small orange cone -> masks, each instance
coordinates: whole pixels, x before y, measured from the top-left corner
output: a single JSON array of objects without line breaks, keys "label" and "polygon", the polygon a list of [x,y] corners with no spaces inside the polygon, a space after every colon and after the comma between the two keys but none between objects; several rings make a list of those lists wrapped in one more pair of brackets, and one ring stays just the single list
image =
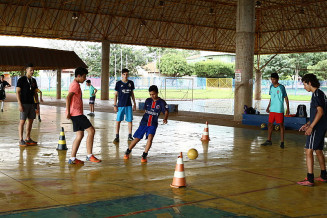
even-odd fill
[{"label": "small orange cone", "polygon": [[205,126],[203,134],[201,140],[202,141],[210,141],[209,134],[208,123],[206,120],[206,128]]},{"label": "small orange cone", "polygon": [[184,166],[182,153],[181,151],[180,155],[177,160],[174,176],[172,184],[170,186],[174,188],[186,187],[186,181],[185,177]]}]

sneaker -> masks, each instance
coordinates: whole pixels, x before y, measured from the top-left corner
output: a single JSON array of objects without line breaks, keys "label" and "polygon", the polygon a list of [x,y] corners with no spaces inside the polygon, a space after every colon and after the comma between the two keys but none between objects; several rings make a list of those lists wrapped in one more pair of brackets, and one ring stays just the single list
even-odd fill
[{"label": "sneaker", "polygon": [[265,146],[272,145],[272,141],[266,140],[265,142],[260,145]]},{"label": "sneaker", "polygon": [[3,112],[3,109],[1,109],[1,112]]},{"label": "sneaker", "polygon": [[27,146],[25,141],[24,140],[20,140],[19,142],[19,146],[24,147],[26,147]]},{"label": "sneaker", "polygon": [[86,114],[89,116],[94,116],[94,113],[90,112],[92,113]]},{"label": "sneaker", "polygon": [[314,183],[312,183],[306,178],[303,180],[296,183],[303,186],[309,186],[310,187],[314,186]]},{"label": "sneaker", "polygon": [[101,162],[101,160],[96,158],[93,154],[91,157],[86,157],[86,161],[88,161],[92,162],[97,163]]},{"label": "sneaker", "polygon": [[327,179],[325,179],[320,176],[320,177],[315,178],[316,181],[325,182],[327,182]]},{"label": "sneaker", "polygon": [[285,145],[284,147],[284,143],[281,143],[280,146],[280,148],[284,149]]},{"label": "sneaker", "polygon": [[30,138],[31,139],[26,140],[28,139],[25,140],[26,144],[30,145],[34,145],[38,143],[37,142],[33,140]]},{"label": "sneaker", "polygon": [[128,136],[128,141],[132,141],[134,138],[132,136]]},{"label": "sneaker", "polygon": [[75,159],[73,162],[70,158],[68,161],[68,164],[79,164],[84,165],[84,161],[82,161],[78,159]]},{"label": "sneaker", "polygon": [[146,157],[142,157],[141,162],[142,163],[147,163],[147,158]]},{"label": "sneaker", "polygon": [[117,136],[113,141],[113,143],[118,143],[119,142],[119,138]]},{"label": "sneaker", "polygon": [[128,160],[129,158],[129,154],[125,154],[124,156],[124,160]]}]

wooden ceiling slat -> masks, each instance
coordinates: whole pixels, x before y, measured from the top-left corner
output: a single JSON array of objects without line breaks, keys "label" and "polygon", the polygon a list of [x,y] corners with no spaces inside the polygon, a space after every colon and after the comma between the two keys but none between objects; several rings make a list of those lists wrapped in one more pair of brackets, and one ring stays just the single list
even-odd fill
[{"label": "wooden ceiling slat", "polygon": [[[164,4],[160,5],[158,0],[76,0],[72,1],[62,0],[13,0],[0,2],[0,34],[5,35],[38,37],[59,39],[82,40],[100,42],[105,39],[113,43],[118,43],[181,48],[230,52],[235,52],[236,18],[237,0],[163,0]],[[260,14],[259,19],[256,23],[256,44],[255,52],[260,54],[281,52],[287,53],[319,50],[319,46],[323,49],[327,47],[327,39],[325,34],[327,27],[327,0],[262,0],[260,7],[256,8],[256,15]],[[77,20],[72,19],[73,12],[79,15]],[[142,21],[144,24],[141,28]]]}]

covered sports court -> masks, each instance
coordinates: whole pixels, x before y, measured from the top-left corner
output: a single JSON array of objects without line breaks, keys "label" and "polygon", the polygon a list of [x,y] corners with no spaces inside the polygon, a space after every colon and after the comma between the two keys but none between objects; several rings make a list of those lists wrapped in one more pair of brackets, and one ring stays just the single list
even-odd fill
[{"label": "covered sports court", "polygon": [[[17,124],[18,111],[16,102],[7,102],[7,110],[1,114],[0,171],[1,184],[0,189],[0,215],[6,217],[58,217],[59,213],[63,217],[121,217],[125,216],[146,217],[234,217],[238,216],[257,217],[291,217],[326,216],[327,212],[325,208],[327,189],[326,183],[315,182],[315,187],[303,187],[295,184],[305,174],[305,154],[303,150],[304,136],[290,131],[286,135],[286,149],[280,150],[278,142],[271,146],[259,146],[266,138],[266,132],[254,128],[234,127],[209,124],[210,142],[203,144],[200,140],[204,126],[202,120],[208,118],[201,114],[192,117],[192,122],[177,120],[181,117],[173,113],[167,125],[159,125],[155,139],[146,165],[140,162],[145,143],[144,139],[136,146],[129,161],[124,161],[123,156],[128,144],[127,139],[127,123],[122,123],[121,134],[121,141],[118,145],[112,143],[115,136],[114,128],[115,118],[112,107],[102,105],[103,112],[97,112],[96,116],[90,119],[96,130],[94,149],[94,154],[103,160],[100,164],[88,163],[81,167],[68,166],[67,162],[74,137],[71,122],[64,117],[64,108],[47,99],[52,105],[42,105],[42,123],[35,121],[32,131],[32,138],[38,139],[39,145],[22,148],[18,146]],[[177,157],[180,151],[184,154],[184,163],[187,187],[178,189],[171,188]],[[57,151],[60,127],[64,127],[68,151]],[[194,160],[189,160],[186,154],[190,148],[198,149],[199,157]],[[86,152],[84,138],[77,156],[83,160]],[[141,118],[134,115],[134,130]],[[279,134],[273,133],[273,141],[279,142]],[[139,116],[143,112],[136,112]]]},{"label": "covered sports court", "polygon": [[[5,112],[0,114],[1,139],[0,144],[0,215],[11,217],[120,217],[124,216],[147,217],[312,217],[327,217],[326,200],[327,184],[316,182],[314,187],[303,187],[296,184],[306,173],[304,146],[305,137],[294,131],[288,131],[285,136],[285,149],[281,150],[277,145],[263,147],[259,145],[266,137],[266,131],[239,126],[243,104],[252,105],[253,69],[257,69],[255,81],[261,81],[260,66],[253,66],[253,55],[286,53],[326,51],[327,1],[313,0],[209,0],[170,0],[160,1],[156,0],[72,1],[60,0],[38,1],[12,0],[0,2],[0,35],[21,36],[102,42],[102,70],[101,111],[91,121],[96,129],[94,153],[104,161],[99,164],[87,163],[82,167],[69,167],[67,161],[74,135],[70,121],[66,120],[59,95],[47,105],[42,105],[43,122],[33,124],[32,137],[39,142],[38,146],[21,148],[17,145],[18,137],[17,129],[19,114],[16,102],[7,102]],[[229,52],[236,52],[236,68],[241,78],[236,84],[234,110],[234,116],[227,121],[218,115],[180,112],[171,116],[168,125],[160,125],[146,165],[139,162],[144,143],[140,142],[135,148],[131,159],[127,163],[122,158],[128,142],[122,139],[119,145],[113,144],[115,115],[108,100],[108,82],[110,43],[117,43]],[[170,188],[179,151],[183,152],[187,187],[179,189]],[[68,151],[56,151],[61,126],[65,128]],[[200,141],[204,124],[208,120],[211,141],[207,144]],[[189,160],[185,154],[191,148],[196,148],[200,154],[196,160]],[[134,116],[134,131],[140,119],[141,111]],[[85,152],[85,140],[77,153],[81,158]],[[273,142],[279,142],[279,134],[273,134]],[[120,135],[127,135],[125,123]],[[260,87],[256,86],[256,94],[260,92]]]}]

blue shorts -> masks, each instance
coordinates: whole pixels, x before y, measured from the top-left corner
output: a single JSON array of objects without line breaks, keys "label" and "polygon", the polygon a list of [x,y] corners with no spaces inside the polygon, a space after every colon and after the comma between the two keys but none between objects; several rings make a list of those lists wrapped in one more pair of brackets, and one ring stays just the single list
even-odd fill
[{"label": "blue shorts", "polygon": [[126,115],[125,121],[130,122],[132,122],[133,118],[132,110],[132,106],[128,106],[124,107],[118,107],[117,117],[116,121],[123,121],[124,119],[124,115]]},{"label": "blue shorts", "polygon": [[134,134],[133,137],[136,138],[142,139],[145,133],[146,133],[146,139],[148,139],[148,135],[150,134],[155,135],[157,127],[155,126],[139,126],[139,127]]}]

